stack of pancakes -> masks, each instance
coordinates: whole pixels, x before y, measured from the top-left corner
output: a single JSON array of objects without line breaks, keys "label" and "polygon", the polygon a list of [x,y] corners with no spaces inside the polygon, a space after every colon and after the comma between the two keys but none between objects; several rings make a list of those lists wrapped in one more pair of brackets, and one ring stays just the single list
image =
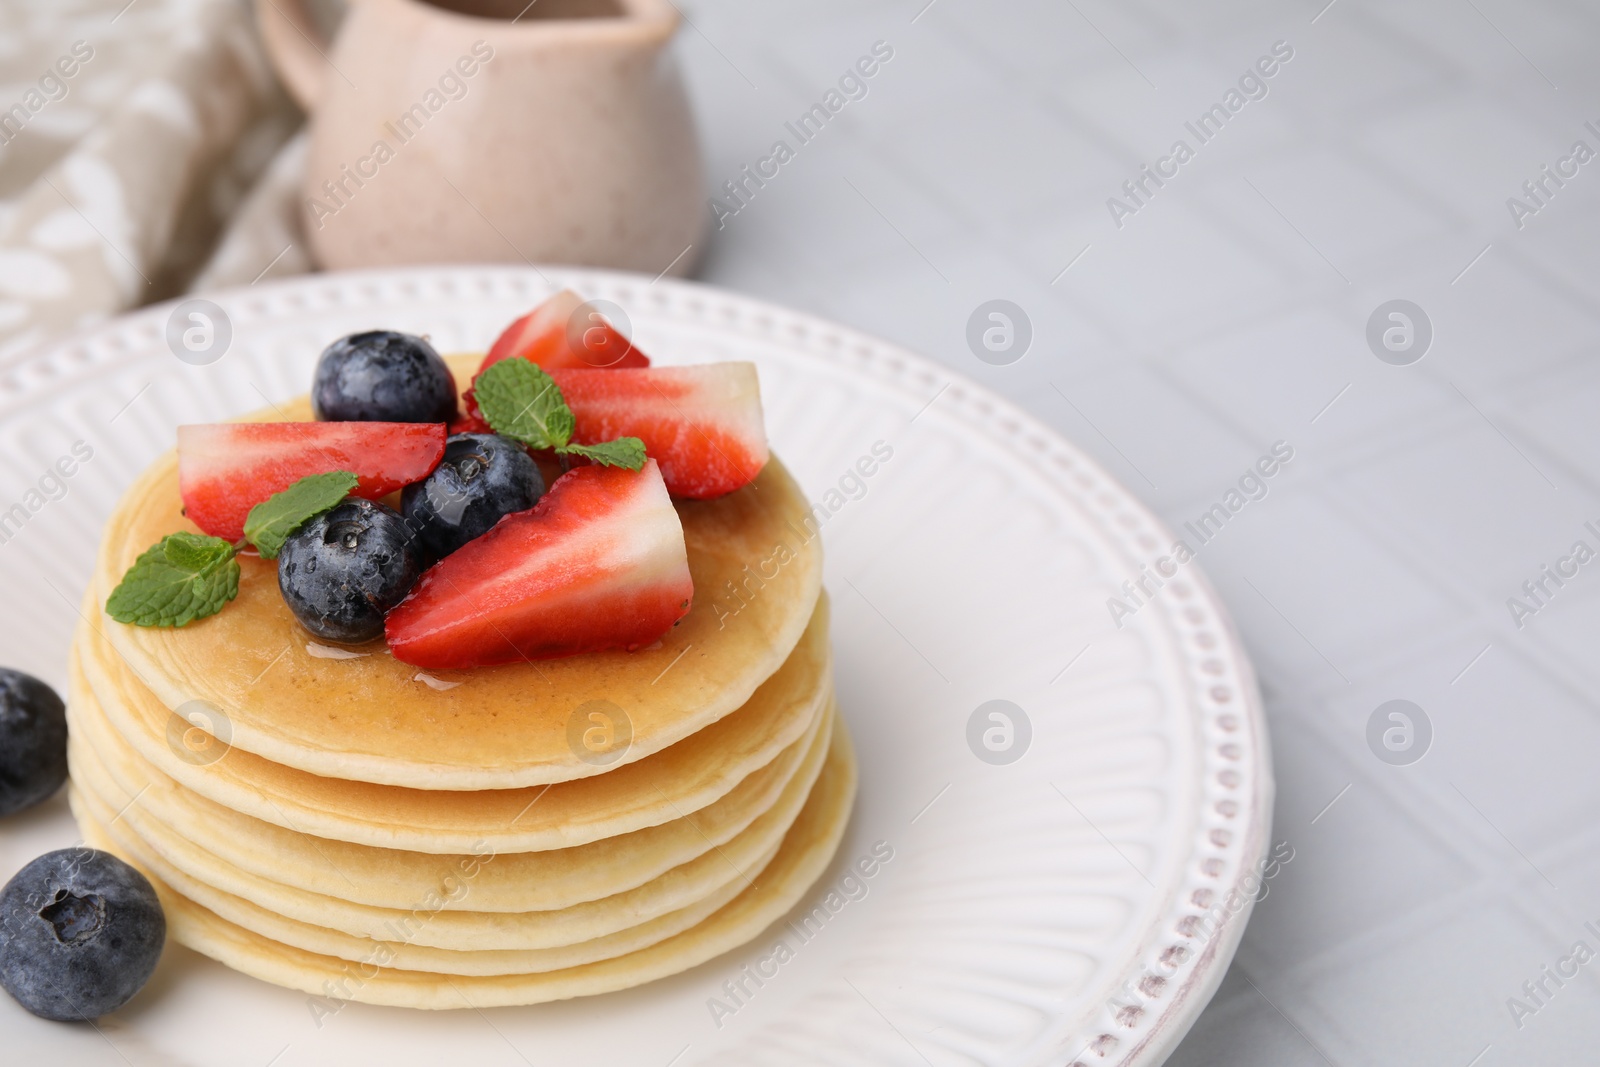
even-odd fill
[{"label": "stack of pancakes", "polygon": [[[679,503],[696,593],[692,611],[652,648],[457,671],[422,671],[395,660],[381,643],[352,649],[322,645],[298,626],[278,592],[274,563],[243,555],[239,598],[218,614],[176,630],[122,626],[102,613],[106,597],[139,553],[171,531],[195,529],[182,517],[175,456],[166,456],[131,489],[108,524],[73,651],[70,701],[72,805],[87,842],[126,858],[152,877],[176,940],[243,972],[326,999],[431,1008],[524,1004],[620,989],[683,970],[750,940],[794,905],[828,865],[842,835],[856,787],[853,752],[835,707],[819,543],[797,484],[774,458],[754,484],[719,500]],[[263,414],[274,421],[309,417],[303,402]]]}]

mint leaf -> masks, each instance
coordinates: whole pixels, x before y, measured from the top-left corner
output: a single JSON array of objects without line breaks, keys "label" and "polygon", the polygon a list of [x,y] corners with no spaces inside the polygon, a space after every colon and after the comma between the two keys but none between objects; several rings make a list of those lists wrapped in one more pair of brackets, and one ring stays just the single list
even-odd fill
[{"label": "mint leaf", "polygon": [[487,422],[496,433],[516,440],[534,449],[552,449],[567,445],[574,428],[574,418],[554,380],[539,366],[524,358],[509,358],[494,364],[479,374],[473,386],[476,401]]},{"label": "mint leaf", "polygon": [[307,476],[251,508],[244,525],[244,535],[265,559],[276,559],[283,544],[299,527],[317,515],[337,505],[357,486],[359,479],[353,472],[335,471]]},{"label": "mint leaf", "polygon": [[184,532],[170,534],[140,556],[107,600],[106,610],[116,621],[143,626],[181,627],[195,620],[215,614],[237,595],[240,573],[232,545],[223,539]]},{"label": "mint leaf", "polygon": [[622,437],[609,442],[589,445],[571,444],[557,448],[557,453],[583,456],[600,465],[624,468],[635,471],[640,470],[646,461],[646,453],[642,441],[635,437]]},{"label": "mint leaf", "polygon": [[553,378],[539,366],[526,359],[510,358],[492,365],[480,374],[474,382],[474,394],[480,411],[496,433],[516,440],[533,449],[552,449],[561,454],[582,456],[604,466],[620,467],[636,471],[642,468],[646,458],[644,446],[638,438],[626,437],[599,444],[569,444],[576,421]]},{"label": "mint leaf", "polygon": [[177,568],[195,573],[207,572],[215,565],[232,559],[234,550],[231,544],[220,538],[183,532],[166,536],[159,544],[166,562]]}]

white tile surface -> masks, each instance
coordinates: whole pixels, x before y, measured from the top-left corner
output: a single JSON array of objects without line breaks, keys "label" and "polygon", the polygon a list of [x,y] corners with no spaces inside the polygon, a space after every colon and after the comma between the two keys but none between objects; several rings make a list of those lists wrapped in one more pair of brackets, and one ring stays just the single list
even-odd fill
[{"label": "white tile surface", "polygon": [[[1600,161],[1590,164],[1519,231],[1504,201],[1581,136],[1600,149],[1582,121],[1600,117],[1600,73],[1591,60],[1600,9],[1578,0],[1228,2],[964,0],[752,5],[696,0],[678,50],[693,85],[716,184],[764,151],[789,119],[878,38],[897,51],[869,89],[709,243],[701,277],[842,320],[915,348],[1004,393],[1081,444],[1177,527],[1209,505],[1273,439],[1295,444],[1294,463],[1201,554],[1258,661],[1271,715],[1280,794],[1274,835],[1297,850],[1257,912],[1228,981],[1172,1062],[1185,1065],[1590,1063],[1600,1030],[1600,961],[1517,1027],[1505,1002],[1600,918],[1595,752],[1600,750],[1600,560],[1589,566],[1519,631],[1504,602],[1568,547],[1600,513]],[[1118,230],[1105,203],[1278,39],[1296,55],[1224,130]],[[1435,324],[1435,347],[1413,367],[1388,366],[1368,351],[1364,324],[1379,303],[1399,296],[1419,302]],[[921,641],[941,640],[918,614],[918,558],[860,527],[840,550],[884,568],[864,589],[906,612]],[[981,364],[965,345],[967,316],[994,296],[1018,302],[1034,324],[1034,347],[1011,367]],[[1435,726],[1428,756],[1406,768],[1379,762],[1364,740],[1368,716],[1390,698],[1418,701]]]}]

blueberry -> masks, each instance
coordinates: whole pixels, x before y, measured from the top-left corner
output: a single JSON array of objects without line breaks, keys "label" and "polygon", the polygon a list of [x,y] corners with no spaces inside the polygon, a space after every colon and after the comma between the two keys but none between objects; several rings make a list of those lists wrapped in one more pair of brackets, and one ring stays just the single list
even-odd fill
[{"label": "blueberry", "polygon": [[327,421],[449,422],[458,415],[456,383],[450,369],[427,341],[415,336],[392,331],[375,331],[346,336],[330,345],[318,359],[310,397],[315,418]]},{"label": "blueberry", "polygon": [[0,668],[0,817],[31,807],[53,795],[67,777],[67,727],[63,702],[52,688],[32,676],[10,669]]},{"label": "blueberry", "polygon": [[546,488],[536,463],[520,444],[495,434],[462,434],[449,437],[442,462],[426,480],[403,489],[401,510],[431,559],[440,559],[488,531],[502,516],[533,507]]},{"label": "blueberry", "polygon": [[317,637],[345,643],[362,643],[383,635],[385,613],[403,598],[419,578],[423,563],[419,544],[403,518],[391,508],[365,499],[351,498],[307,522],[285,542],[278,556],[278,575],[281,594],[301,624]]},{"label": "blueberry", "polygon": [[27,1011],[50,1020],[69,1021],[97,1018],[121,1007],[143,987],[158,963],[166,936],[166,919],[151,883],[138,871],[111,854],[81,846],[44,854],[24,867],[0,891],[0,983]]}]

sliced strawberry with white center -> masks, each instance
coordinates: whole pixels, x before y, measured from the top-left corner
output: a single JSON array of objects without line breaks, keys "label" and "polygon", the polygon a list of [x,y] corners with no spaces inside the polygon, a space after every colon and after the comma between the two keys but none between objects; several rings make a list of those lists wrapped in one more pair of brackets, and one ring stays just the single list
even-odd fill
[{"label": "sliced strawberry with white center", "polygon": [[594,307],[585,308],[585,300],[570,290],[563,290],[506,328],[492,346],[480,369],[506,358],[525,358],[547,369],[562,367],[597,368],[648,367],[650,361]]},{"label": "sliced strawberry with white center", "polygon": [[445,424],[370,422],[289,422],[285,423],[232,423],[179,426],[177,433],[180,489],[187,517],[208,534],[234,541],[242,537],[244,522],[251,508],[308,475],[343,470],[356,474],[360,482],[352,494],[374,500],[426,477],[443,457],[446,440]]},{"label": "sliced strawberry with white center", "polygon": [[621,370],[558,369],[549,371],[575,417],[574,443],[593,444],[628,436],[640,438],[648,455],[659,463],[669,492],[678,497],[702,499],[720,496],[746,485],[756,477],[769,459],[756,368],[749,362],[722,362],[702,365]]},{"label": "sliced strawberry with white center", "polygon": [[387,614],[386,634],[391,651],[400,661],[430,669],[465,668],[621,648],[630,651],[654,642],[688,611],[693,590],[682,527],[654,460],[638,471],[596,466],[579,467],[558,479],[533,509],[508,515],[489,531],[426,570],[408,598]]}]

